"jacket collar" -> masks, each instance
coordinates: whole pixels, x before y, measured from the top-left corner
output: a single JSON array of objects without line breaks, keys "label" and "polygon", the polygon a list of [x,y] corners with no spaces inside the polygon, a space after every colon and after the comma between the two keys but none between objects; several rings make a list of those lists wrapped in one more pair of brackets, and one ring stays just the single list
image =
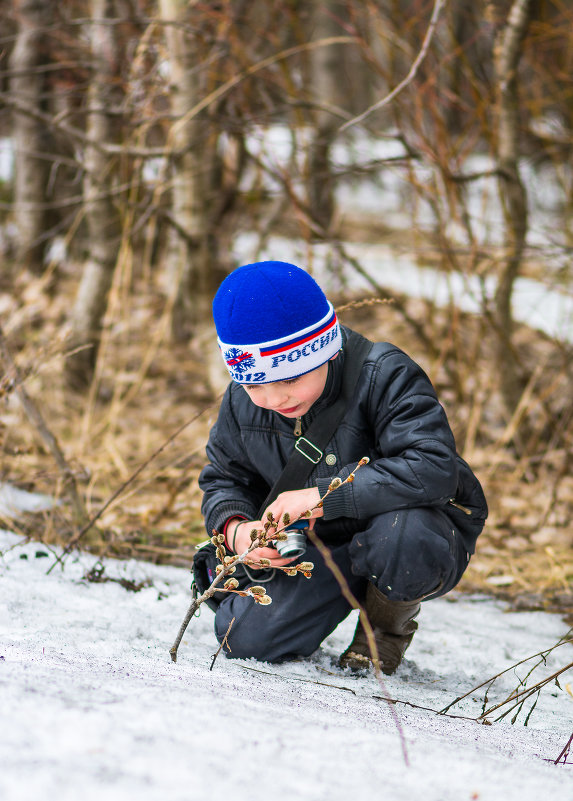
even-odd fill
[{"label": "jacket collar", "polygon": [[306,429],[319,413],[336,401],[340,394],[342,387],[344,364],[346,356],[345,350],[345,346],[348,335],[348,329],[341,325],[342,340],[343,344],[338,356],[333,360],[328,362],[328,371],[327,378],[324,389],[321,395],[306,414],[302,417],[303,431]]}]

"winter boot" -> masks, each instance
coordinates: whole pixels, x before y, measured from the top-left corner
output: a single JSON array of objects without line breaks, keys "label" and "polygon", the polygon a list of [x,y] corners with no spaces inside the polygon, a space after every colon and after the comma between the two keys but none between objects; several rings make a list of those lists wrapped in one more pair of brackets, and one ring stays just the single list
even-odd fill
[{"label": "winter boot", "polygon": [[[418,615],[420,608],[420,601],[390,601],[370,582],[367,588],[365,607],[369,622],[372,627],[380,661],[380,667],[383,673],[390,675],[395,672],[418,627],[414,619]],[[354,670],[362,670],[371,664],[371,656],[365,631],[360,618],[352,642],[339,659],[340,667],[349,667]]]}]

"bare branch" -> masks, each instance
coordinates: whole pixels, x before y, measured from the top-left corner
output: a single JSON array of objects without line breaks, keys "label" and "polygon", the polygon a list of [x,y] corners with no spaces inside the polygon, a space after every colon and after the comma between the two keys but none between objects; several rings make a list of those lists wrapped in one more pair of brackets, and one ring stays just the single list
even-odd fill
[{"label": "bare branch", "polygon": [[558,764],[562,758],[564,764],[566,763],[568,755],[569,755],[571,747],[573,743],[573,733],[572,733],[566,744],[553,764]]},{"label": "bare branch", "polygon": [[414,80],[420,67],[426,56],[430,46],[440,14],[447,0],[435,0],[433,11],[425,37],[420,50],[409,71],[405,78],[386,96],[371,106],[359,115],[348,121],[339,128],[339,132],[343,132],[350,127],[359,123],[375,111],[387,105]]},{"label": "bare branch", "polygon": [[230,622],[226,632],[217,651],[213,656],[210,668],[210,671],[213,670],[214,665],[217,658],[224,646],[226,646],[230,653],[231,648],[228,642],[228,636],[235,621],[235,617],[233,617]]},{"label": "bare branch", "polygon": [[[249,553],[268,541],[274,539],[290,525],[294,522],[309,518],[314,510],[322,507],[325,498],[344,484],[352,482],[358,469],[369,462],[368,457],[363,457],[345,480],[334,479],[328,489],[315,506],[303,513],[293,520],[286,521],[286,514],[282,525],[277,526],[271,518],[265,525],[266,529],[254,537],[249,548],[242,554],[235,557],[225,557],[218,574],[208,589],[200,596],[194,599],[189,608],[170,652],[171,660],[176,663],[178,648],[187,627],[200,605],[217,591],[217,585],[234,570],[236,565],[245,562],[261,567],[269,566],[261,562],[249,562],[248,557]],[[381,672],[379,654],[372,626],[364,609],[352,592],[343,574],[333,558],[330,549],[317,537],[312,528],[308,528],[307,535],[324,559],[325,563],[334,575],[344,597],[352,608],[360,611],[361,619],[366,636],[376,677],[384,694],[384,699],[388,704],[390,712],[399,733],[405,764],[409,764],[408,754],[403,730],[386,688]],[[304,569],[306,564],[310,567],[311,563],[302,563],[293,567],[278,567],[289,575],[301,572],[309,577],[310,570]],[[230,625],[221,646],[225,641],[230,629]],[[274,527],[274,533],[268,533]],[[221,649],[214,656],[213,662]]]},{"label": "bare branch", "polygon": [[[336,44],[357,44],[357,38],[349,36],[335,36],[294,46],[281,51],[252,65],[242,72],[227,81],[200,101],[182,118],[175,125],[182,126],[229,91],[235,86],[252,75],[272,65],[299,53]],[[443,3],[446,0],[438,0]]]},{"label": "bare branch", "polygon": [[32,105],[8,92],[0,92],[0,100],[5,106],[39,121],[48,127],[59,131],[84,145],[92,147],[99,152],[109,155],[127,155],[135,157],[150,158],[165,156],[166,152],[165,148],[151,148],[135,147],[120,144],[116,145],[100,141],[88,136],[83,130],[58,119],[57,117],[41,111]]}]

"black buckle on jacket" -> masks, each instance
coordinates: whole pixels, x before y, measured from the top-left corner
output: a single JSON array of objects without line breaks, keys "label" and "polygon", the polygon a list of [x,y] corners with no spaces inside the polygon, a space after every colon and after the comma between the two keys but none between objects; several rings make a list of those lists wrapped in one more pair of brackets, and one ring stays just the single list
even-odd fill
[{"label": "black buckle on jacket", "polygon": [[[294,448],[306,458],[314,464],[317,464],[321,459],[323,455],[323,451],[322,451],[306,438],[301,436],[296,440]],[[304,442],[304,447],[301,446]]]}]

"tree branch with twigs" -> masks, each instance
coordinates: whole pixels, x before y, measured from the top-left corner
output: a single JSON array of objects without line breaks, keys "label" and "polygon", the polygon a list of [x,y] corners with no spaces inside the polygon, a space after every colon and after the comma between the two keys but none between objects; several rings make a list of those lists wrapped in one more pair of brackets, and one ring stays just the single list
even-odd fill
[{"label": "tree branch with twigs", "polygon": [[[235,593],[243,597],[252,597],[254,602],[264,605],[270,604],[272,600],[263,587],[255,585],[244,590],[239,589],[239,582],[232,576],[238,565],[245,564],[255,568],[267,568],[271,566],[270,559],[253,559],[248,556],[256,549],[287,538],[286,529],[294,523],[311,517],[313,511],[322,507],[324,499],[339,487],[354,480],[355,472],[369,461],[368,457],[363,457],[354,469],[344,481],[338,478],[333,479],[327,491],[316,505],[302,513],[293,520],[286,513],[281,521],[276,521],[270,512],[261,530],[254,528],[251,532],[251,543],[247,550],[240,554],[230,555],[224,550],[225,536],[214,531],[210,542],[215,546],[219,563],[216,569],[217,574],[209,587],[199,596],[192,601],[173,645],[170,650],[170,655],[173,662],[177,661],[178,648],[190,621],[202,604],[209,599],[217,592]],[[310,562],[302,562],[296,565],[278,566],[274,568],[283,571],[286,575],[293,576],[301,573],[307,578],[311,578],[314,565]]]},{"label": "tree branch with twigs", "polygon": [[344,123],[339,129],[339,133],[361,122],[375,111],[380,109],[387,105],[410,84],[412,83],[416,76],[421,65],[426,57],[442,10],[447,0],[435,0],[431,18],[422,45],[407,74],[403,80],[391,91],[385,96],[365,110],[365,111]]},{"label": "tree branch with twigs", "polygon": [[[288,514],[284,515],[282,521],[275,521],[271,512],[261,529],[252,529],[251,534],[251,546],[241,554],[231,556],[224,551],[225,536],[214,531],[210,542],[215,546],[219,562],[216,569],[217,574],[209,587],[191,603],[170,652],[171,660],[176,663],[179,646],[190,621],[202,604],[218,592],[234,593],[244,597],[252,597],[254,602],[265,606],[273,601],[263,586],[255,585],[239,590],[239,583],[232,575],[241,563],[257,568],[267,568],[272,565],[269,559],[254,560],[248,557],[251,552],[272,542],[286,539],[286,529],[295,522],[311,517],[313,511],[322,507],[325,498],[344,484],[353,482],[358,469],[370,461],[368,457],[363,457],[345,480],[335,477],[317,504],[292,520]],[[339,585],[343,596],[352,608],[359,610],[363,627],[365,632],[376,677],[384,694],[383,698],[388,704],[390,713],[398,731],[405,765],[409,764],[408,754],[403,729],[388,693],[381,672],[381,666],[373,628],[363,607],[352,592],[343,574],[335,562],[329,549],[317,536],[310,527],[307,536],[320,553]],[[301,574],[311,580],[314,566],[312,562],[300,562],[300,564],[274,567],[290,576]],[[218,655],[224,646],[231,650],[227,640],[232,624],[232,620],[220,647],[213,657],[211,670]]]}]

